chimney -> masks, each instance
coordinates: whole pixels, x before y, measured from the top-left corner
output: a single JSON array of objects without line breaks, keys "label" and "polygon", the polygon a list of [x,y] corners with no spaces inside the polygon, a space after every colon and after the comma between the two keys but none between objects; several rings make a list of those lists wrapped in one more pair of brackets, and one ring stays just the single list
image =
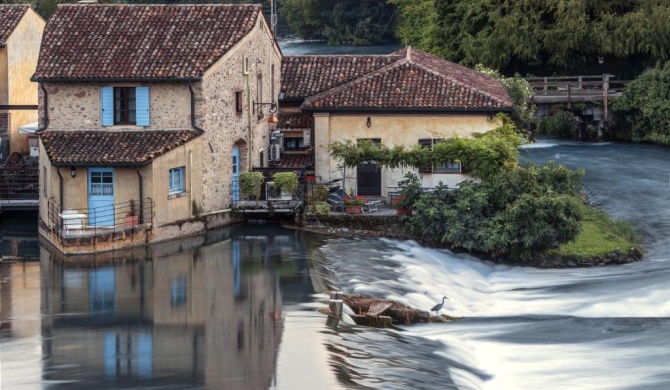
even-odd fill
[{"label": "chimney", "polygon": [[410,63],[412,60],[412,46],[408,46],[407,49],[407,59]]}]

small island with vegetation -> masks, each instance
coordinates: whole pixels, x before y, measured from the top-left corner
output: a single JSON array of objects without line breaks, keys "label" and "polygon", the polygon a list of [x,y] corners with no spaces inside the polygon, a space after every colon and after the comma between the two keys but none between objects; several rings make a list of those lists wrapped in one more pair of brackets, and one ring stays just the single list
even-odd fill
[{"label": "small island with vegetation", "polygon": [[[397,219],[403,236],[415,239],[430,246],[445,247],[458,251],[465,251],[503,263],[533,266],[545,268],[554,267],[598,266],[631,262],[642,258],[643,252],[636,240],[636,230],[627,222],[613,219],[605,212],[589,204],[581,182],[585,170],[572,170],[552,162],[539,166],[531,163],[523,164],[519,162],[519,146],[526,141],[511,119],[503,116],[503,124],[494,130],[468,138],[448,138],[429,149],[417,147],[409,149],[399,146],[389,147],[383,144],[342,142],[330,144],[330,154],[348,168],[353,168],[367,161],[375,161],[380,167],[409,169],[404,180],[399,183],[399,194],[403,208],[412,209],[412,215],[390,217]],[[456,160],[466,167],[472,180],[466,180],[454,188],[441,184],[429,191],[422,191],[420,178],[412,171],[416,168],[444,163]],[[349,223],[352,231],[386,229],[388,224],[360,222],[355,220],[380,218],[369,214],[364,216],[327,216],[317,213],[316,219],[327,225]]]}]

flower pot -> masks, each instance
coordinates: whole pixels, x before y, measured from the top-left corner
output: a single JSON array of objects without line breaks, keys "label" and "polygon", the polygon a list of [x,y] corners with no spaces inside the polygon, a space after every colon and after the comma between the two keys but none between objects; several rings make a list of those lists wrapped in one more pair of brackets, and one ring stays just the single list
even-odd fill
[{"label": "flower pot", "polygon": [[399,215],[412,215],[412,209],[402,208],[398,208],[400,209],[396,209],[396,214]]},{"label": "flower pot", "polygon": [[139,216],[135,215],[127,215],[126,218],[126,227],[134,227],[138,225],[139,223]]},{"label": "flower pot", "polygon": [[345,206],[345,213],[348,214],[361,214],[362,212],[362,206]]}]

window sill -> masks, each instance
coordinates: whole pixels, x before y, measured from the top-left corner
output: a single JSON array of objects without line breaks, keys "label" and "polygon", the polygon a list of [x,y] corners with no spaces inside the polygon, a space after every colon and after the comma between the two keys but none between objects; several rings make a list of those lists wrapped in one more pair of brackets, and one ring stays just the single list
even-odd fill
[{"label": "window sill", "polygon": [[103,128],[110,130],[140,130],[144,129],[149,126],[144,127],[131,124],[124,125],[118,124],[120,125],[107,126],[103,126]]},{"label": "window sill", "polygon": [[185,191],[181,191],[183,192],[177,192],[169,194],[167,198],[169,200],[183,197],[187,195],[189,193]]}]

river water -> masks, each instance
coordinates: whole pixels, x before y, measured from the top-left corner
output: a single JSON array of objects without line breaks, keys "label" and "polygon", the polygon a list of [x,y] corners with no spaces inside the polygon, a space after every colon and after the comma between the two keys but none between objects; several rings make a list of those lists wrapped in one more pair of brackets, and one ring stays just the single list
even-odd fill
[{"label": "river water", "polygon": [[[568,389],[670,389],[670,302],[670,263],[667,234],[670,216],[666,203],[670,192],[670,155],[666,149],[646,145],[598,144],[544,141],[524,150],[524,159],[542,162],[551,159],[575,168],[586,167],[585,184],[593,200],[616,216],[630,219],[641,231],[646,254],[643,261],[621,266],[552,270],[502,266],[471,256],[426,248],[415,243],[381,239],[342,239],[283,229],[274,225],[237,225],[201,236],[124,254],[113,261],[103,257],[75,263],[58,262],[47,250],[35,245],[30,232],[11,221],[3,226],[3,252],[35,257],[35,261],[7,261],[1,264],[0,360],[1,388],[93,388],[370,389]],[[441,312],[463,318],[456,323],[419,325],[396,330],[380,330],[332,323],[315,310],[323,306],[324,292],[333,287],[394,300],[426,310],[446,295],[450,298]],[[22,244],[21,236],[31,238]]]},{"label": "river water", "polygon": [[[274,225],[238,225],[199,236],[124,253],[112,259],[103,256],[65,264],[37,244],[34,221],[3,216],[0,232],[0,321],[0,389],[89,389],[93,388],[154,389],[342,389],[670,389],[670,302],[670,240],[667,234],[670,223],[670,153],[665,149],[648,145],[592,144],[545,140],[524,150],[524,159],[540,162],[551,160],[587,171],[584,181],[592,200],[615,216],[631,220],[640,230],[646,254],[642,262],[619,266],[556,270],[503,266],[466,255],[425,248],[413,242],[378,239],[342,239],[283,229]],[[443,313],[463,318],[456,323],[404,327],[400,330],[380,330],[330,322],[315,310],[323,306],[324,292],[333,287],[395,300],[427,310],[447,294]],[[315,53],[313,47],[292,51],[283,46],[285,54]]]}]

